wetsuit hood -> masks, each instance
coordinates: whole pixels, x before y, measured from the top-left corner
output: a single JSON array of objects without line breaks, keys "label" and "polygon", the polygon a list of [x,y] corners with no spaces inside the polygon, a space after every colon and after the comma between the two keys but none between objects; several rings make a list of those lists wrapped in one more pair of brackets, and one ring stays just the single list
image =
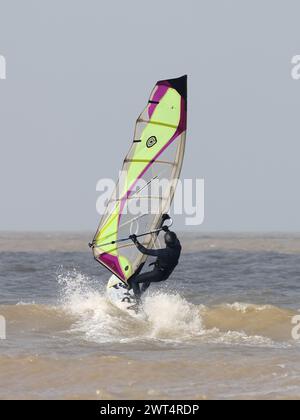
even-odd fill
[{"label": "wetsuit hood", "polygon": [[168,247],[172,247],[176,246],[177,241],[178,241],[177,237],[175,233],[170,231],[167,231],[165,234],[164,238],[165,242]]}]

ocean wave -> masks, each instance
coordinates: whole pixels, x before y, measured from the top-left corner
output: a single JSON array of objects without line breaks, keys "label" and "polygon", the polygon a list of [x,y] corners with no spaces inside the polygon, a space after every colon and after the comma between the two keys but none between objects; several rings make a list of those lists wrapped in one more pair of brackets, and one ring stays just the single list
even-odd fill
[{"label": "ocean wave", "polygon": [[297,312],[289,309],[281,308],[271,305],[259,305],[236,302],[232,304],[225,303],[211,308],[205,308],[202,312],[203,319],[206,327],[211,328],[217,327],[220,331],[242,331],[248,335],[253,336],[264,336],[270,338],[275,341],[287,341],[291,340],[292,321],[293,316],[297,314]]},{"label": "ocean wave", "polygon": [[240,302],[226,303],[212,307],[192,304],[177,293],[151,293],[146,296],[143,306],[146,315],[145,319],[134,318],[115,307],[106,298],[105,291],[94,284],[86,276],[74,271],[70,273],[61,273],[58,277],[61,292],[56,306],[51,306],[20,302],[16,305],[0,305],[0,313],[6,317],[9,324],[13,324],[15,329],[23,329],[29,328],[51,333],[55,331],[65,331],[78,334],[84,339],[96,343],[148,341],[167,343],[186,343],[197,340],[201,343],[215,343],[232,345],[265,346],[291,345],[291,319],[297,312],[287,309],[280,308],[270,305],[258,305]]}]

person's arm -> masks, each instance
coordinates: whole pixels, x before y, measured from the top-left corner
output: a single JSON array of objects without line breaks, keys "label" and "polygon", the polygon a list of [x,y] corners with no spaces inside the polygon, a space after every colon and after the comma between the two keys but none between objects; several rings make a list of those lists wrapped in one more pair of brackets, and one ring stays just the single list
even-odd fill
[{"label": "person's arm", "polygon": [[131,238],[129,239],[132,239],[134,243],[137,247],[140,252],[146,255],[157,257],[158,257],[166,250],[162,249],[148,249],[143,246],[137,239],[135,235],[131,235]]},{"label": "person's arm", "polygon": [[161,252],[164,250],[158,249],[149,249],[145,248],[142,244],[137,241],[135,243],[139,251],[146,255],[157,257],[161,255]]}]

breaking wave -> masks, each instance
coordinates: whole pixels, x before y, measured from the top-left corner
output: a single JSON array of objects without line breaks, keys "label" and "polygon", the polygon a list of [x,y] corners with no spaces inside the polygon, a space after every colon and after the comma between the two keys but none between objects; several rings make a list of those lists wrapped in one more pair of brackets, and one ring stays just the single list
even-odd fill
[{"label": "breaking wave", "polygon": [[67,274],[59,274],[58,279],[61,291],[59,300],[55,306],[38,305],[34,303],[27,303],[21,302],[17,305],[0,305],[0,313],[14,322],[15,326],[24,329],[26,325],[36,325],[44,331],[64,331],[77,334],[85,340],[97,343],[103,343],[116,342],[125,343],[149,341],[161,343],[186,343],[197,340],[204,343],[217,343],[229,345],[266,346],[276,346],[291,345],[291,320],[296,312],[290,310],[268,305],[258,305],[243,303],[224,304],[212,307],[192,304],[177,293],[151,293],[145,298],[143,306],[145,314],[145,319],[135,318],[113,306],[106,298],[105,289],[80,273],[74,271]]}]

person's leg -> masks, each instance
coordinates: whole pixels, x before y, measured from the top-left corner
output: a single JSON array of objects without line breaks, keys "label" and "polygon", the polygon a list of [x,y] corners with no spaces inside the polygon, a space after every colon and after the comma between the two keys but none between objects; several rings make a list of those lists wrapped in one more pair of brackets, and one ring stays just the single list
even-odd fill
[{"label": "person's leg", "polygon": [[144,273],[134,277],[130,279],[130,286],[132,287],[134,294],[137,298],[140,298],[141,294],[140,286],[139,285],[140,283],[149,282],[152,276],[152,272],[147,272],[149,273]]},{"label": "person's leg", "polygon": [[[142,274],[137,276],[130,279],[130,284],[136,297],[140,297],[142,292],[143,293],[148,289],[148,288],[152,282],[159,282],[165,279],[164,275],[163,274],[160,270],[154,269],[153,271],[145,273]],[[139,284],[142,284],[142,291],[140,289]]]},{"label": "person's leg", "polygon": [[135,296],[136,297],[140,297],[141,293],[139,283],[135,280],[139,277],[137,276],[132,278],[128,281],[129,286],[130,286],[129,290],[132,289]]},{"label": "person's leg", "polygon": [[141,294],[145,293],[145,292],[149,287],[151,283],[149,280],[148,282],[146,282],[142,283],[141,292]]}]

